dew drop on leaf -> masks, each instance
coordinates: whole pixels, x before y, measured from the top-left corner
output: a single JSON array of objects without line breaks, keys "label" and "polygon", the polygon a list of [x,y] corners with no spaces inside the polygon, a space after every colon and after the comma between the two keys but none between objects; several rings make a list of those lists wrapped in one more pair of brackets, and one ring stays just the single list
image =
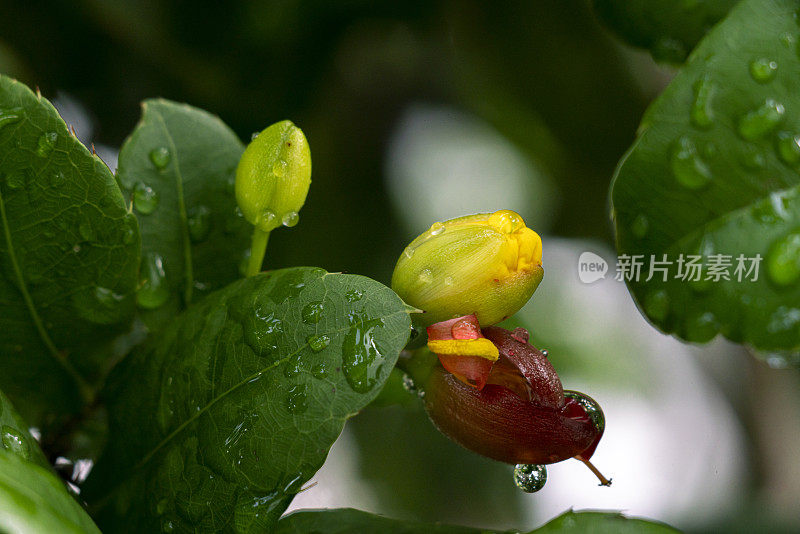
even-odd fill
[{"label": "dew drop on leaf", "polygon": [[359,393],[365,393],[370,391],[376,383],[385,359],[376,346],[374,339],[374,329],[384,326],[381,318],[369,320],[362,316],[355,316],[351,328],[345,336],[342,348],[342,369],[348,383],[353,390]]},{"label": "dew drop on leaf", "polygon": [[757,83],[766,83],[774,79],[777,73],[778,65],[776,61],[765,58],[761,58],[751,61],[749,67],[750,75]]},{"label": "dew drop on leaf", "polygon": [[300,414],[305,412],[308,407],[306,389],[306,385],[294,385],[289,391],[286,402],[288,410],[294,414]]},{"label": "dew drop on leaf", "polygon": [[414,256],[415,249],[410,246],[408,246],[404,251],[404,256],[409,259]]},{"label": "dew drop on leaf", "polygon": [[739,120],[738,131],[741,137],[747,140],[755,140],[762,137],[776,128],[782,122],[785,111],[784,106],[780,103],[773,99],[767,99],[759,108],[745,115]]},{"label": "dew drop on leaf", "polygon": [[58,134],[55,132],[46,132],[41,135],[38,140],[36,150],[37,155],[41,157],[46,157],[50,155],[55,148],[55,144],[58,138]]},{"label": "dew drop on leaf", "polygon": [[198,243],[203,241],[208,237],[211,227],[210,222],[211,212],[209,208],[203,205],[192,207],[187,214],[187,224],[190,237],[193,242]]},{"label": "dew drop on leaf", "polygon": [[640,239],[644,237],[647,233],[649,228],[649,221],[647,217],[643,214],[639,214],[632,222],[631,230],[635,237]]},{"label": "dew drop on leaf", "polygon": [[299,215],[296,211],[291,211],[286,213],[282,217],[282,224],[287,227],[293,227],[297,225],[299,221]]},{"label": "dew drop on leaf", "polygon": [[324,361],[313,366],[311,370],[311,373],[314,378],[320,379],[324,379],[329,375],[329,371],[326,363]]},{"label": "dew drop on leaf", "polygon": [[514,469],[513,479],[516,486],[526,493],[533,493],[542,489],[546,483],[547,477],[546,467],[544,465],[528,464],[517,464]]},{"label": "dew drop on leaf", "polygon": [[436,236],[441,234],[445,231],[445,227],[443,223],[439,222],[434,222],[436,223],[433,223],[429,230],[429,232],[431,236]]},{"label": "dew drop on leaf", "polygon": [[679,184],[689,189],[695,190],[705,187],[712,180],[712,175],[708,166],[698,154],[696,144],[689,138],[684,136],[677,140],[673,147],[671,157],[671,166],[674,177]]},{"label": "dew drop on leaf", "polygon": [[800,162],[800,135],[795,135],[790,132],[780,132],[777,137],[777,151],[780,158],[783,162],[790,166],[793,166]]},{"label": "dew drop on leaf", "polygon": [[423,268],[420,272],[418,276],[420,282],[427,284],[432,282],[432,273],[431,269],[427,268]]},{"label": "dew drop on leaf", "polygon": [[661,321],[666,318],[669,311],[669,298],[667,292],[662,289],[652,291],[647,294],[644,301],[644,309],[649,317],[657,321]]},{"label": "dew drop on leaf", "polygon": [[15,123],[21,119],[23,111],[22,108],[16,107],[14,108],[0,108],[0,129],[1,129],[8,125]]},{"label": "dew drop on leaf", "polygon": [[4,424],[0,431],[2,434],[2,445],[8,450],[18,455],[26,460],[30,458],[30,446],[27,440],[22,433],[12,427]]},{"label": "dew drop on leaf", "polygon": [[274,228],[274,226],[277,216],[274,212],[266,208],[261,214],[258,221],[259,226],[266,231],[269,231]]},{"label": "dew drop on leaf", "polygon": [[150,187],[141,182],[139,182],[135,187],[133,200],[135,208],[141,213],[146,215],[152,213],[156,208],[158,206],[159,198],[158,194]]},{"label": "dew drop on leaf", "polygon": [[319,335],[313,335],[308,338],[308,343],[313,352],[319,352],[323,350],[330,344],[331,340],[330,336],[326,334]]},{"label": "dew drop on leaf", "polygon": [[780,286],[786,286],[796,283],[800,277],[800,229],[790,233],[781,239],[772,244],[766,258],[766,266],[768,275],[772,282]]},{"label": "dew drop on leaf", "polygon": [[169,164],[171,157],[170,153],[168,148],[164,147],[158,147],[153,149],[149,153],[149,158],[152,163],[157,169],[162,170]]},{"label": "dew drop on leaf", "polygon": [[302,321],[307,324],[314,324],[319,322],[322,316],[324,309],[323,303],[318,301],[309,303],[304,306],[301,312]]},{"label": "dew drop on leaf", "polygon": [[169,291],[166,281],[166,276],[163,263],[163,259],[160,255],[149,252],[142,258],[141,271],[141,276],[144,277],[144,283],[137,293],[137,302],[140,307],[147,309],[154,309],[163,305],[169,297]]},{"label": "dew drop on leaf", "polygon": [[711,126],[713,121],[713,112],[711,106],[711,102],[714,89],[714,85],[707,76],[704,76],[693,85],[695,97],[691,108],[690,115],[691,121],[694,126],[701,129],[705,129]]}]

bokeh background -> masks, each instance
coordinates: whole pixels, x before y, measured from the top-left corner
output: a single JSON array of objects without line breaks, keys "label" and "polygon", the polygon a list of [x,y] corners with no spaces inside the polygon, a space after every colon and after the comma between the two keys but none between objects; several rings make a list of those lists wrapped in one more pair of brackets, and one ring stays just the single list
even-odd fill
[{"label": "bokeh background", "polygon": [[609,219],[608,188],[615,164],[632,141],[642,113],[675,72],[654,62],[648,54],[623,45],[598,22],[587,0],[476,1],[240,0],[211,3],[157,0],[0,0],[0,71],[38,88],[53,101],[84,142],[93,142],[113,171],[119,146],[138,120],[140,100],[157,95],[214,111],[244,139],[273,122],[288,118],[304,129],[312,148],[314,182],[298,227],[274,232],[268,253],[268,267],[307,265],[364,274],[387,283],[403,246],[437,219],[511,207],[544,237],[545,280],[536,295],[514,321],[531,329],[534,342],[547,349],[566,387],[587,392],[601,403],[606,413],[607,431],[593,461],[615,484],[603,489],[578,461],[550,466],[547,487],[531,496],[514,487],[510,467],[481,458],[449,442],[434,430],[414,398],[392,382],[393,406],[371,407],[349,422],[313,486],[297,496],[293,507],[351,506],[397,517],[499,528],[532,528],[570,507],[618,510],[662,520],[689,531],[800,531],[800,374],[769,355],[756,355],[719,340],[705,346],[689,346],[657,332],[641,317],[623,284],[610,277],[587,286],[577,279],[577,258],[582,251],[596,252],[614,266],[613,233]]}]

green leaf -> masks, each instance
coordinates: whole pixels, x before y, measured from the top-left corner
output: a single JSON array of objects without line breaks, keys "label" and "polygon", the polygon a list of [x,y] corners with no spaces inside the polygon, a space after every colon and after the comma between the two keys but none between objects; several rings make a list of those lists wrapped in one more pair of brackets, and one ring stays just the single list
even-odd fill
[{"label": "green leaf", "polygon": [[27,431],[27,425],[16,412],[7,397],[0,390],[0,529],[4,532],[45,533],[55,532],[74,533],[100,533],[87,514],[68,493],[62,481],[55,476],[37,443]]},{"label": "green leaf", "polygon": [[239,267],[249,246],[252,227],[244,221],[234,198],[235,168],[245,148],[237,137],[218,117],[187,105],[159,99],[144,101],[142,118],[122,147],[119,159],[119,179],[130,195],[142,232],[142,257],[141,278],[144,283],[137,295],[143,319],[150,328],[155,330],[193,301],[239,278]]},{"label": "green leaf", "polygon": [[656,60],[680,64],[715,23],[721,20],[739,0],[594,0],[595,10],[606,24],[630,44],[648,49]]},{"label": "green leaf", "polygon": [[93,472],[84,493],[99,511],[98,523],[115,531],[150,532],[164,528],[246,532],[267,530],[278,518],[292,498],[321,465],[347,419],[375,399],[408,338],[411,324],[402,302],[389,288],[362,276],[327,273],[317,268],[294,268],[265,273],[239,281],[201,301],[123,362],[110,377],[108,391],[110,435],[109,447]]},{"label": "green leaf", "polygon": [[0,309],[0,385],[32,424],[39,424],[44,413],[67,413],[79,410],[82,398],[91,396],[87,382],[93,381],[98,370],[87,356],[91,349],[114,337],[132,318],[139,245],[139,236],[135,218],[127,212],[121,193],[108,167],[73,137],[51,104],[16,81],[0,75]]},{"label": "green leaf", "polygon": [[[673,262],[666,283],[658,272],[648,283],[648,272],[628,285],[641,309],[656,326],[689,341],[706,342],[719,333],[732,340],[768,350],[795,349],[800,346],[800,253],[797,230],[800,226],[800,165],[800,61],[796,53],[799,31],[795,15],[800,5],[796,0],[746,0],[733,9],[729,16],[703,40],[680,73],[646,113],[637,141],[619,164],[611,190],[619,254],[644,256],[647,264],[651,256]],[[686,262],[690,255],[702,256],[703,271],[698,282],[676,278],[681,254]],[[732,264],[724,270],[731,279],[716,281],[711,264],[723,265],[727,260]],[[759,273],[746,271],[758,262]],[[737,273],[740,254],[744,269]]]},{"label": "green leaf", "polygon": [[50,465],[34,438],[30,435],[27,424],[14,408],[10,400],[0,390],[0,449],[9,449],[26,459],[50,470]]},{"label": "green leaf", "polygon": [[0,524],[10,532],[41,533],[100,533],[90,517],[67,492],[63,483],[52,473],[44,468],[26,460],[7,450],[0,450]]},{"label": "green leaf", "polygon": [[[458,526],[437,524],[428,524],[411,521],[397,520],[352,509],[331,509],[300,511],[288,515],[279,521],[275,534],[305,534],[311,532],[322,534],[342,534],[354,532],[365,533],[420,534],[462,534],[479,533],[490,534],[495,531]],[[618,513],[608,512],[578,512],[568,511],[541,527],[529,532],[538,534],[561,533],[600,534],[663,534],[679,532],[665,524],[639,519],[629,519]]]}]

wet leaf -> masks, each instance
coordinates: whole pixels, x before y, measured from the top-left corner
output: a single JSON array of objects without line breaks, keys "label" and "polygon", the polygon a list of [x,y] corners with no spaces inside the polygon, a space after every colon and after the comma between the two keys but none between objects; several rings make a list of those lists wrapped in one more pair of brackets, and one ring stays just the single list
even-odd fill
[{"label": "wet leaf", "polygon": [[16,81],[0,75],[0,309],[0,386],[13,399],[28,421],[37,425],[45,415],[78,411],[83,396],[90,394],[85,382],[91,382],[98,371],[86,356],[91,349],[110,339],[129,323],[133,313],[133,298],[139,254],[139,236],[135,218],[127,212],[121,193],[108,167],[73,137],[51,104]]},{"label": "wet leaf", "polygon": [[410,333],[410,321],[403,302],[389,289],[363,276],[329,274],[317,268],[295,268],[270,272],[239,281],[195,305],[127,360],[111,375],[108,393],[111,438],[108,449],[92,474],[84,493],[99,511],[98,520],[104,528],[122,532],[150,532],[164,528],[246,532],[268,530],[302,486],[321,465],[347,419],[377,397]]},{"label": "wet leaf", "polygon": [[249,246],[252,229],[238,211],[234,193],[235,168],[245,148],[237,136],[217,117],[197,108],[160,99],[144,101],[142,119],[123,145],[119,156],[119,179],[130,198],[142,232],[142,258],[141,279],[144,283],[138,292],[138,301],[144,322],[155,331],[193,301],[239,278],[239,266]]},{"label": "wet leaf", "polygon": [[[640,255],[651,266],[650,257],[671,262],[665,283],[663,273],[657,270],[650,281],[648,269],[628,285],[640,308],[657,327],[691,342],[706,342],[719,333],[732,340],[771,350],[794,349],[800,346],[800,251],[797,232],[800,227],[800,146],[797,142],[800,131],[800,66],[796,46],[800,32],[795,15],[800,2],[784,0],[747,0],[738,5],[701,43],[683,69],[645,115],[637,141],[619,164],[611,191],[620,255]],[[687,265],[692,256],[703,269],[699,275]],[[678,279],[680,257],[685,263]],[[724,270],[730,279],[716,275]]]}]

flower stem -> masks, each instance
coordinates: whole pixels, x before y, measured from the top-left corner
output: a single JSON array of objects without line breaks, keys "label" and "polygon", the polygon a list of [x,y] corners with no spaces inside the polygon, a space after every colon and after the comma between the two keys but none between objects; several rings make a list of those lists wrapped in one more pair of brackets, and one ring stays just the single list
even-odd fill
[{"label": "flower stem", "polygon": [[583,462],[592,472],[600,481],[600,486],[611,486],[611,479],[606,479],[602,473],[588,460],[583,458],[580,456],[576,456],[575,458]]},{"label": "flower stem", "polygon": [[269,232],[266,232],[255,226],[251,244],[251,252],[246,273],[247,277],[253,276],[257,274],[261,271],[269,237]]}]

